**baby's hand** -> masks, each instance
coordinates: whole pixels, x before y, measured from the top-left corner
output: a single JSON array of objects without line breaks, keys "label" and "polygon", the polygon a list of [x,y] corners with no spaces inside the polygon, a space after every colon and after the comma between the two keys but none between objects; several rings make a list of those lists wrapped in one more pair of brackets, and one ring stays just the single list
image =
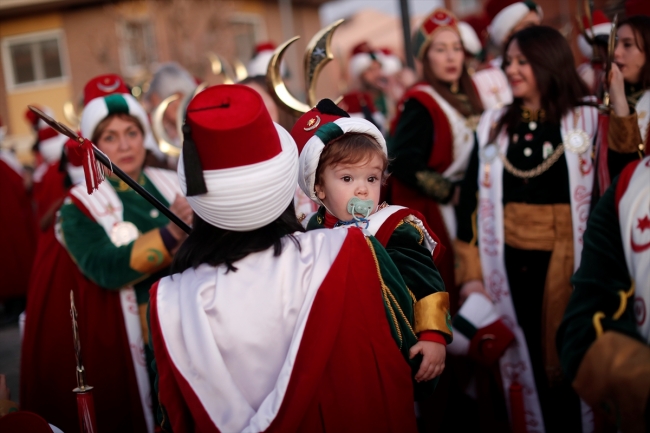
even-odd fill
[{"label": "baby's hand", "polygon": [[426,341],[420,341],[410,348],[409,357],[411,359],[419,353],[423,354],[423,358],[419,369],[415,377],[416,382],[428,381],[440,375],[443,371],[445,366],[446,350],[445,345],[436,342]]}]

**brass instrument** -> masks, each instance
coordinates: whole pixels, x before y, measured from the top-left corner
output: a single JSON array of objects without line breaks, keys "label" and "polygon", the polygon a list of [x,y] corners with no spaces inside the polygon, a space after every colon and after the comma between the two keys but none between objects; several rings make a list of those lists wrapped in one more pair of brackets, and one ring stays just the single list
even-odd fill
[{"label": "brass instrument", "polygon": [[334,31],[345,21],[341,19],[317,32],[307,45],[304,56],[304,67],[306,94],[307,103],[299,100],[292,95],[284,83],[280,68],[284,53],[289,46],[301,37],[294,37],[277,47],[268,66],[266,77],[269,92],[279,106],[297,117],[310,110],[317,103],[315,93],[318,76],[326,64],[334,58],[331,48],[331,41]]}]

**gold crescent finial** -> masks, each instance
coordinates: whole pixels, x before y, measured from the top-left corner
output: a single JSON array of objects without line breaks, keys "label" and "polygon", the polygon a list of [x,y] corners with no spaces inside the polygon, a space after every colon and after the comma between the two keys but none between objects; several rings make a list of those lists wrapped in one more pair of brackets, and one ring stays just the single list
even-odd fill
[{"label": "gold crescent finial", "polygon": [[[307,100],[306,104],[296,99],[289,91],[284,83],[280,70],[280,66],[285,50],[300,37],[297,36],[280,45],[274,52],[268,67],[266,78],[269,92],[277,103],[284,109],[295,116],[299,116],[310,110],[316,103],[315,91],[318,78],[324,66],[334,57],[331,50],[331,41],[334,30],[345,21],[341,19],[316,33],[309,42],[305,51],[304,62],[305,81]],[[338,103],[343,98],[339,97],[334,102]]]},{"label": "gold crescent finial", "polygon": [[66,120],[73,128],[77,128],[80,123],[80,116],[76,113],[74,105],[71,101],[66,101],[63,106],[64,116]]},{"label": "gold crescent finial", "polygon": [[315,106],[317,102],[315,93],[316,89],[317,79],[321,71],[334,57],[331,48],[331,40],[334,32],[345,20],[341,19],[317,32],[307,45],[304,57],[305,77],[307,92],[307,101],[309,106]]},{"label": "gold crescent finial", "polygon": [[310,110],[310,106],[300,101],[293,96],[287,88],[283,80],[280,67],[284,53],[288,47],[301,37],[295,36],[277,47],[269,63],[266,76],[267,85],[273,98],[279,105],[287,110],[296,117],[298,117]]},{"label": "gold crescent finial", "polygon": [[233,84],[236,78],[232,75],[232,68],[228,64],[226,60],[217,54],[213,52],[208,52],[207,56],[210,61],[211,65],[211,69],[214,75],[221,76],[223,77],[223,84]]},{"label": "gold crescent finial", "polygon": [[246,68],[244,64],[238,59],[236,59],[232,62],[234,69],[235,75],[237,82],[241,82],[242,81],[248,77],[248,73]]},{"label": "gold crescent finial", "polygon": [[185,95],[181,101],[178,108],[176,120],[177,132],[182,144],[184,137],[182,129],[185,119],[186,110],[191,100],[199,93],[209,86],[207,82],[202,82],[195,88],[194,92]]},{"label": "gold crescent finial", "polygon": [[163,122],[164,114],[170,103],[178,99],[180,97],[176,94],[168,97],[161,102],[154,110],[152,116],[152,129],[153,133],[156,138],[159,148],[162,152],[171,156],[176,157],[180,155],[181,148],[173,144],[173,140],[170,139],[165,130]]}]

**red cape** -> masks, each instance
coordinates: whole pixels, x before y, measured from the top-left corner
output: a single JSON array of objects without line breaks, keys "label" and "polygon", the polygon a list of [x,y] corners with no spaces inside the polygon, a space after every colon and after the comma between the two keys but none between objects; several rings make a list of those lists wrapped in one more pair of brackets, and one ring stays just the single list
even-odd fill
[{"label": "red cape", "polygon": [[1,159],[0,162],[0,273],[2,280],[0,287],[0,302],[9,299],[27,295],[28,282],[36,248],[36,233],[30,199],[25,189],[22,176]]},{"label": "red cape", "polygon": [[64,184],[66,173],[59,171],[59,160],[49,165],[41,180],[33,184],[32,197],[35,205],[36,215],[36,222],[41,230],[45,230],[51,228],[54,221],[54,217],[56,212],[60,206],[67,193],[67,189]]},{"label": "red cape", "polygon": [[[405,432],[417,433],[410,370],[391,335],[382,298],[380,285],[374,260],[360,231],[351,229],[339,253],[318,292],[311,309],[285,395],[277,414],[265,432]],[[157,297],[158,283],[151,288],[150,324],[159,376],[159,397],[174,432],[219,432],[203,407],[210,402],[201,402],[170,359],[160,326],[160,318],[157,313]]]},{"label": "red cape", "polygon": [[100,432],[142,432],[146,430],[120,303],[119,292],[102,289],[82,275],[66,251],[55,238],[54,230],[50,229],[40,237],[27,303],[25,332],[22,345],[20,403],[21,409],[35,412],[67,433],[79,432],[76,398],[72,391],[76,386],[76,368],[70,312],[70,290],[74,291],[80,332],[82,356],[88,384],[94,387],[93,392],[97,423]]}]

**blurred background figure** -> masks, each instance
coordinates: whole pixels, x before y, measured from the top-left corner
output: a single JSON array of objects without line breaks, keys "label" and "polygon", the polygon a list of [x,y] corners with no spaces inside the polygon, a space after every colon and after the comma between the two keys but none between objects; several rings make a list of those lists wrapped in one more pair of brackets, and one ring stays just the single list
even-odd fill
[{"label": "blurred background figure", "polygon": [[465,62],[469,75],[472,76],[480,67],[482,60],[483,47],[478,35],[474,29],[469,23],[460,20],[458,27],[465,52]]},{"label": "blurred background figure", "polygon": [[163,125],[168,136],[179,148],[181,145],[181,138],[178,133],[177,114],[182,101],[185,96],[193,93],[198,85],[197,80],[185,69],[176,62],[168,62],[159,66],[154,73],[148,89],[145,93],[143,98],[143,102],[147,111],[151,113],[163,100],[175,94],[179,97],[169,104],[163,116]]},{"label": "blurred background figure", "polygon": [[[602,86],[604,79],[604,63],[607,57],[607,50],[610,31],[612,27],[612,23],[603,12],[596,9],[593,13],[593,28],[591,28],[588,18],[585,14],[582,19],[582,25],[589,38],[593,40],[595,46],[591,45],[582,33],[578,34],[577,38],[577,42],[583,61],[577,68],[578,73],[588,86],[593,94],[602,98]],[[594,58],[594,48],[598,50],[597,58]],[[594,62],[600,62],[596,66]]]},{"label": "blurred background figure", "polygon": [[[268,65],[277,46],[272,42],[266,41],[256,45],[251,59],[246,66],[249,77],[256,77],[258,76],[265,77],[267,72]],[[287,70],[283,70],[282,73],[285,74]]]},{"label": "blurred background figure", "polygon": [[[388,80],[385,75],[378,51],[371,47],[369,43],[364,41],[353,48],[348,62],[349,80],[349,92],[344,96],[345,102],[340,106],[351,115],[356,114],[375,124],[384,134],[387,128],[386,122],[391,104],[386,95]],[[371,105],[366,101],[372,101]]]},{"label": "blurred background figure", "polygon": [[383,74],[387,81],[386,88],[386,94],[389,101],[389,116],[387,120],[389,123],[394,113],[395,103],[400,100],[407,89],[417,82],[417,75],[411,68],[405,67],[401,58],[389,48],[382,48],[377,51],[377,56],[382,66]]}]

